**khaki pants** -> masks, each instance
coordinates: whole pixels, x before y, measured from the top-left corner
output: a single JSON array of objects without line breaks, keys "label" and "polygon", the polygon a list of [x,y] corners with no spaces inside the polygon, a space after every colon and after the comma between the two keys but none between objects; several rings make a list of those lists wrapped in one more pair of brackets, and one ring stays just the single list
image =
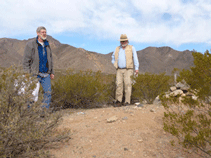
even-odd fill
[{"label": "khaki pants", "polygon": [[119,100],[117,101],[122,102],[123,94],[123,82],[125,86],[125,104],[127,101],[130,105],[131,96],[132,86],[131,76],[133,75],[133,69],[117,69],[116,80],[116,100]]}]

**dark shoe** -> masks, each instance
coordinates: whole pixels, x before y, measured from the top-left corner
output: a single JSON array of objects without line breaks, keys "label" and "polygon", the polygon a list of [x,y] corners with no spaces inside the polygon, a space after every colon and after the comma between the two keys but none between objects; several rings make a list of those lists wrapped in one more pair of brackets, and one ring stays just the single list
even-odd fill
[{"label": "dark shoe", "polygon": [[117,100],[115,103],[115,107],[121,107],[122,103]]},{"label": "dark shoe", "polygon": [[127,106],[131,105],[127,102],[123,104],[125,105],[123,106]]}]

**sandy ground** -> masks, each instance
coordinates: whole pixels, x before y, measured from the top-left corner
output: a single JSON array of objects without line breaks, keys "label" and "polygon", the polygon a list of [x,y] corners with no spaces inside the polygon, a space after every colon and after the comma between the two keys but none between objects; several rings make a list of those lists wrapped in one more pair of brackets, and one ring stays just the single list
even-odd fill
[{"label": "sandy ground", "polygon": [[[51,150],[51,153],[55,155],[56,158],[140,158],[144,157],[149,158],[195,158],[200,157],[193,152],[184,151],[182,147],[178,145],[173,147],[169,142],[175,138],[168,133],[164,132],[163,127],[162,120],[164,109],[161,105],[146,105],[142,108],[138,108],[134,105],[125,107],[110,107],[85,110],[76,110],[73,112],[70,110],[66,110],[63,117],[63,121],[59,128],[66,128],[71,130],[71,138],[68,143],[65,143],[58,149]],[[116,121],[109,123],[106,120],[112,117],[116,117]]]}]

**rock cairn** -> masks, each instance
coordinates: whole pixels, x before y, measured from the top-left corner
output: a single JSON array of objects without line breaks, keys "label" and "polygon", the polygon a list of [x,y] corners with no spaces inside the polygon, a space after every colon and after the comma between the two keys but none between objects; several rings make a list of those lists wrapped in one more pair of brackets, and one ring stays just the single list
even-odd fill
[{"label": "rock cairn", "polygon": [[[178,83],[174,86],[170,87],[170,88],[169,92],[166,92],[166,97],[168,98],[170,96],[175,96],[175,97],[179,95],[182,97],[187,96],[193,97],[191,98],[195,100],[197,99],[197,95],[196,97],[193,92],[190,91],[190,86],[184,81]],[[181,98],[180,99],[181,101]]]}]

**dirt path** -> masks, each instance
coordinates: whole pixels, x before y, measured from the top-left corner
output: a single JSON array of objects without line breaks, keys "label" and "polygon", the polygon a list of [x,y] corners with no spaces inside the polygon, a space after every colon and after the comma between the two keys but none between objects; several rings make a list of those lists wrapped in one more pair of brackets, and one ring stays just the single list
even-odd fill
[{"label": "dirt path", "polygon": [[[154,105],[146,105],[142,108],[137,108],[136,106],[120,107],[112,107],[97,109],[84,110],[76,111],[73,113],[69,112],[65,112],[64,120],[60,128],[67,128],[71,129],[72,133],[71,140],[59,148],[50,152],[57,158],[140,158],[144,157],[153,158],[192,158],[198,156],[193,153],[184,152],[180,146],[174,147],[170,145],[169,141],[173,139],[171,135],[163,131],[162,120],[164,109],[162,106]],[[114,122],[108,123],[106,120],[114,116],[118,119]]]}]

